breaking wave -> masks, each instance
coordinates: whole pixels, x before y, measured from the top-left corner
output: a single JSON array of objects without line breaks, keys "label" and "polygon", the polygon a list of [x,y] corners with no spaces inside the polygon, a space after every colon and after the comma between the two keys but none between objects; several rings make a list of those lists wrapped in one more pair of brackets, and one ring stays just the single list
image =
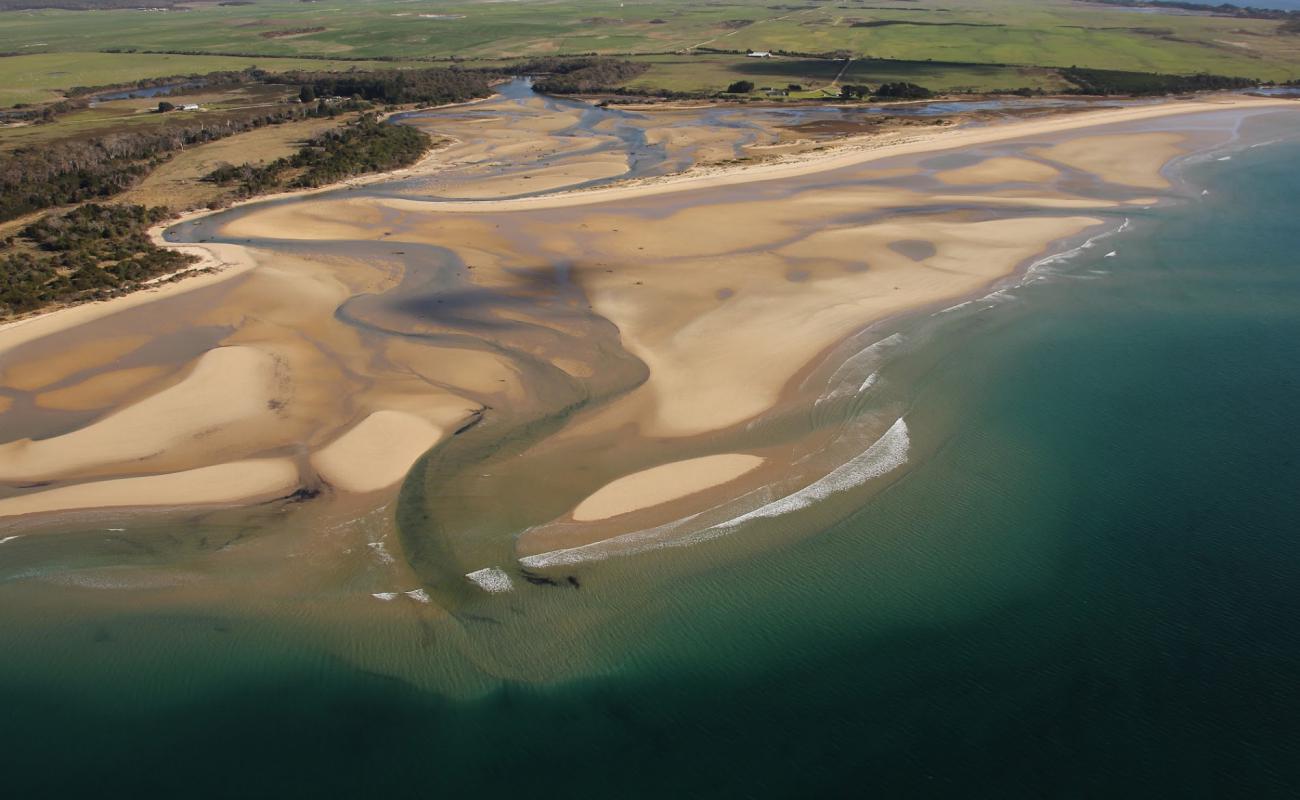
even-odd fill
[{"label": "breaking wave", "polygon": [[902,334],[894,333],[869,345],[843,361],[827,381],[827,390],[816,399],[815,406],[860,394],[873,386],[878,379],[877,369],[883,361],[888,352],[904,342]]},{"label": "breaking wave", "polygon": [[1086,239],[1083,243],[1073,248],[1046,256],[1031,263],[1027,269],[1022,284],[1042,277],[1048,267],[1068,261],[1093,248],[1099,242],[1124,232],[1131,226],[1130,218],[1125,218],[1119,226],[1113,230],[1104,231]]},{"label": "breaking wave", "polygon": [[[590,544],[519,558],[521,565],[530,568],[547,568],[634,554],[660,549],[693,545],[723,536],[750,521],[775,517],[803,509],[838,492],[848,490],[885,475],[907,463],[910,446],[909,428],[900,416],[884,434],[861,453],[807,486],[779,498],[773,498],[770,486],[751,492],[732,502],[657,527],[625,534]],[[751,510],[711,524],[685,536],[666,538],[671,534],[724,508],[748,504],[753,504]]]},{"label": "breaking wave", "polygon": [[499,593],[508,592],[513,589],[513,584],[508,574],[499,568],[493,567],[488,567],[468,573],[464,576],[489,593]]}]

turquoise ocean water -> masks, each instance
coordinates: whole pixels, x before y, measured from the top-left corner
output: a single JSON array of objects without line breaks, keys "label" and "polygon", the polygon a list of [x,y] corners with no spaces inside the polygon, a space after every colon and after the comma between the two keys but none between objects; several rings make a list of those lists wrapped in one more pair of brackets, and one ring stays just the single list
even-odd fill
[{"label": "turquoise ocean water", "polygon": [[535,685],[506,681],[472,697],[454,696],[347,665],[292,632],[292,622],[229,625],[193,612],[142,612],[115,624],[43,623],[41,607],[0,609],[0,786],[9,797],[460,797],[465,796],[698,797],[1227,797],[1295,796],[1300,780],[1300,500],[1300,143],[1290,115],[1254,119],[1250,141],[1282,140],[1185,164],[1186,198],[1130,215],[1130,226],[1001,299],[914,323],[914,344],[881,374],[905,396],[916,456],[891,487],[824,531],[738,559],[721,557],[729,542],[699,544],[690,569],[622,610],[621,631],[593,657],[591,673]]}]

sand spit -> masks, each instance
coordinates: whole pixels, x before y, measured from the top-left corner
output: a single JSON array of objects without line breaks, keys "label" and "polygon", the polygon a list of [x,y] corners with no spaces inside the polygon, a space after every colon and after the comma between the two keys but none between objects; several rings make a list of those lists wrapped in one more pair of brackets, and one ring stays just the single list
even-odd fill
[{"label": "sand spit", "polygon": [[[579,206],[681,191],[800,176],[897,156],[941,151],[1008,140],[1069,132],[1094,127],[1137,122],[1200,112],[1297,107],[1295,100],[1238,95],[1218,95],[1197,99],[1131,107],[1098,109],[1045,117],[1001,122],[976,128],[943,128],[919,134],[909,129],[773,163],[707,168],[681,175],[640,181],[611,187],[504,200],[470,202],[436,202],[436,210],[441,213],[471,213]],[[412,208],[429,207],[430,201],[392,200],[394,204],[410,203]],[[1099,162],[1125,151],[1109,149],[1096,155]]]},{"label": "sand spit", "polygon": [[291,459],[260,459],[221,464],[175,473],[99,481],[57,488],[0,500],[0,517],[84,509],[229,504],[283,496],[293,491],[298,482],[298,471]]},{"label": "sand spit", "polygon": [[598,490],[581,502],[571,514],[575,521],[601,520],[665,503],[730,482],[762,466],[765,459],[755,455],[734,453],[707,456],[664,464],[621,477]]},{"label": "sand spit", "polygon": [[[650,367],[650,380],[608,410],[610,425],[635,422],[645,435],[687,437],[735,425],[772,408],[793,376],[826,348],[872,321],[977,290],[1010,273],[1055,240],[1072,237],[1101,222],[1099,218],[1082,216],[1016,218],[971,222],[947,215],[862,226],[829,227],[809,234],[763,256],[752,254],[658,264],[634,272],[641,284],[599,273],[584,277],[596,311],[618,324],[626,347]],[[910,240],[926,243],[934,252],[920,261],[891,249],[891,243]],[[821,268],[803,281],[790,281],[787,270],[791,261],[821,264]],[[735,286],[735,293],[720,303],[716,298],[717,286]]]}]

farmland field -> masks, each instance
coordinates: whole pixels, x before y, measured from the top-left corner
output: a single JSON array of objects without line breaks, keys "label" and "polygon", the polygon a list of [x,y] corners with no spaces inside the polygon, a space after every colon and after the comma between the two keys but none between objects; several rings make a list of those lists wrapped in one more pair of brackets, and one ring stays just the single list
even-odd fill
[{"label": "farmland field", "polygon": [[255,66],[277,71],[299,69],[345,69],[349,67],[376,67],[380,62],[323,61],[311,59],[128,53],[61,53],[46,53],[0,58],[0,107],[21,103],[34,103],[55,100],[66,90],[80,86],[102,86],[128,83],[147,78],[241,70]]},{"label": "farmland field", "polygon": [[[436,3],[371,0],[304,3],[297,0],[262,0],[250,5],[199,4],[184,10],[66,11],[51,10],[3,12],[0,52],[22,54],[0,60],[0,104],[38,101],[71,86],[269,63],[268,58],[375,59],[517,58],[544,55],[594,53],[647,56],[654,66],[637,85],[684,89],[715,88],[728,77],[762,74],[762,69],[742,62],[690,61],[660,55],[716,50],[844,51],[857,57],[1012,66],[1010,73],[1003,68],[938,67],[922,77],[935,87],[985,89],[1024,85],[1051,88],[1046,77],[1013,69],[1030,66],[1076,66],[1172,73],[1202,72],[1275,80],[1300,78],[1300,35],[1282,34],[1277,21],[1181,13],[1148,13],[1069,0],[975,0],[958,4],[939,0],[859,0],[786,4],[745,0],[726,2],[616,2],[612,0]],[[238,59],[144,54],[111,57],[98,51],[109,49],[238,55]],[[853,79],[870,81],[877,74],[868,68]],[[815,82],[817,70],[798,75],[805,82]],[[279,68],[301,65],[276,60]]]}]

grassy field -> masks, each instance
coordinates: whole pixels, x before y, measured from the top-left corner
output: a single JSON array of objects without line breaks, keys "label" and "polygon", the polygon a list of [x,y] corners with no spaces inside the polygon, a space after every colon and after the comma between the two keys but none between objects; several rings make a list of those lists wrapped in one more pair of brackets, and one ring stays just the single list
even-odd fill
[{"label": "grassy field", "polygon": [[[783,4],[765,0],[623,0],[537,0],[432,3],[418,0],[261,0],[245,6],[200,5],[188,11],[4,12],[0,27],[0,52],[84,52],[112,48],[179,50],[283,56],[395,58],[528,56],[558,53],[663,53],[698,47],[816,51],[846,49],[858,55],[910,60],[1108,68],[1183,73],[1203,71],[1274,79],[1300,77],[1300,36],[1277,34],[1278,22],[1104,7],[1070,0],[830,0]],[[45,69],[84,74],[78,55],[68,67]]]},{"label": "grassy field", "polygon": [[[1278,22],[1107,7],[1070,0],[809,0],[789,4],[763,0],[548,0],[429,2],[425,0],[258,0],[249,6],[194,5],[190,10],[56,11],[0,12],[0,52],[25,54],[0,58],[0,105],[51,99],[68,87],[256,65],[271,68],[301,67],[304,59],[364,59],[495,58],[595,52],[621,55],[679,53],[705,48],[818,52],[845,50],[867,60],[854,62],[852,81],[867,82],[892,79],[912,80],[938,90],[1052,87],[1048,74],[1016,67],[1078,66],[1172,73],[1206,72],[1277,80],[1300,78],[1300,36],[1278,34]],[[637,84],[690,90],[717,89],[740,77],[766,82],[765,70],[793,68],[790,63],[755,65],[748,62],[648,56],[654,67]],[[789,82],[810,83],[824,78],[825,67],[806,62]],[[105,54],[107,48],[240,55]],[[985,65],[923,68],[924,61]],[[889,68],[870,57],[917,63]],[[325,60],[310,63],[338,69],[349,62]]]},{"label": "grassy field", "polygon": [[[44,53],[0,58],[0,107],[21,103],[36,103],[60,99],[62,91],[78,86],[98,86],[129,83],[146,78],[240,70],[254,66],[275,70],[308,69],[346,69],[351,66],[374,67],[381,62],[363,62],[325,61],[289,58],[201,56],[157,54],[77,52],[73,53]],[[7,15],[0,14],[0,23],[7,21]]]},{"label": "grassy field", "polygon": [[336,128],[356,115],[338,118],[311,119],[258,129],[187,149],[171,158],[148,175],[136,186],[115,198],[116,202],[133,203],[148,206],[165,206],[175,211],[202,207],[229,196],[233,189],[202,181],[204,177],[223,164],[267,163],[294,154],[303,142],[325,131]]},{"label": "grassy field", "polygon": [[174,112],[166,114],[155,113],[159,98],[133,98],[100,103],[96,106],[59,115],[53,123],[34,125],[20,125],[0,128],[0,151],[52,141],[116,132],[126,132],[144,127],[187,124],[198,114],[255,113],[256,109],[279,106],[296,91],[294,87],[255,84],[219,91],[194,91],[182,94],[168,95],[165,99],[177,105],[192,103],[200,105],[203,110],[199,112]]}]

